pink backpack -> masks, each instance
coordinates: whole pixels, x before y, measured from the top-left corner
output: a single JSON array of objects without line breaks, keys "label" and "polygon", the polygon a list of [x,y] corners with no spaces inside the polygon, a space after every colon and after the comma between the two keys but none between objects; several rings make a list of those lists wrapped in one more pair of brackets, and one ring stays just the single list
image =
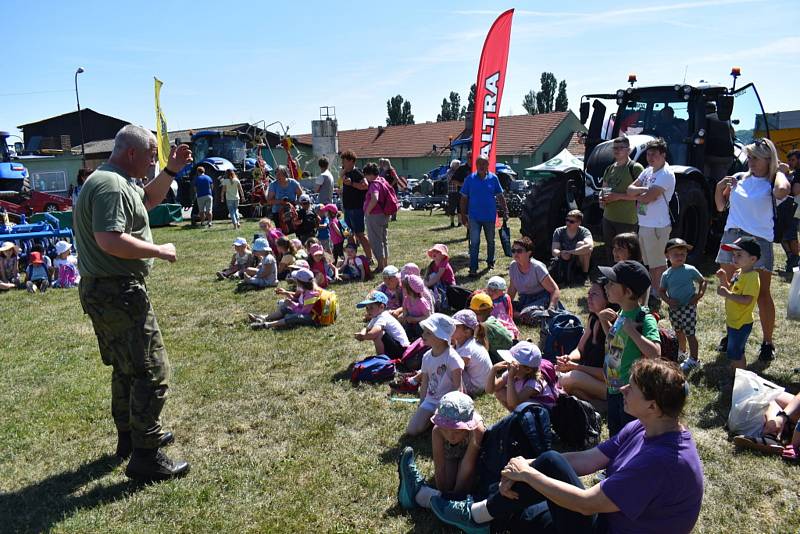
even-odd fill
[{"label": "pink backpack", "polygon": [[390,185],[384,179],[379,177],[376,180],[380,185],[381,190],[379,198],[379,202],[381,206],[383,214],[390,216],[396,214],[399,209],[399,202],[394,188]]}]

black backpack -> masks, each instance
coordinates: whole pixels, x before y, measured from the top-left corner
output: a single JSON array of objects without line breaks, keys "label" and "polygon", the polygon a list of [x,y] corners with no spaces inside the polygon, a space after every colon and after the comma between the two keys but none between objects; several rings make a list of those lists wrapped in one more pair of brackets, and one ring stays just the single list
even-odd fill
[{"label": "black backpack", "polygon": [[520,403],[513,412],[489,428],[484,435],[478,457],[476,483],[474,496],[487,496],[491,485],[500,481],[500,473],[512,458],[519,456],[529,459],[533,459],[550,448],[552,438],[549,411],[541,405],[533,402]]},{"label": "black backpack", "polygon": [[552,426],[562,443],[570,447],[583,450],[595,447],[599,442],[602,424],[600,415],[591,404],[574,396],[568,395],[560,395],[551,413]]}]

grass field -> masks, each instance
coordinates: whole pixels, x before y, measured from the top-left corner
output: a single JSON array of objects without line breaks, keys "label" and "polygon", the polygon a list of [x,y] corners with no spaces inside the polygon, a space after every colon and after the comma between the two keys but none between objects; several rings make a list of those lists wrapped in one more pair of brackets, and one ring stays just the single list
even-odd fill
[{"label": "grass field", "polygon": [[[337,286],[341,316],[334,327],[252,332],[246,325],[246,312],[273,310],[276,296],[270,291],[233,294],[233,283],[215,281],[214,273],[228,261],[235,232],[221,221],[210,231],[182,226],[154,230],[155,241],[176,243],[179,261],[171,265],[159,261],[147,281],[173,368],[170,396],[163,415],[165,425],[178,439],[168,453],[191,461],[193,471],[183,480],[141,487],[126,480],[123,466],[112,461],[116,437],[110,414],[110,369],[101,363],[90,322],[81,312],[76,290],[52,290],[41,296],[19,291],[0,295],[0,322],[4,336],[0,361],[0,526],[1,532],[448,532],[429,511],[403,512],[396,503],[396,457],[406,443],[417,449],[423,471],[432,474],[429,437],[406,440],[400,437],[415,405],[389,401],[387,385],[351,387],[347,373],[349,363],[372,348],[351,336],[362,324],[354,305],[374,283]],[[713,350],[724,328],[724,305],[714,291],[713,265],[705,268],[711,286],[701,303],[698,333],[704,367],[691,375],[692,392],[685,421],[694,434],[705,468],[706,492],[696,532],[797,532],[800,527],[800,469],[778,459],[736,452],[723,429],[731,399],[725,360]],[[389,229],[393,263],[424,262],[426,248],[435,242],[448,243],[459,278],[467,274],[467,249],[463,229],[450,229],[448,217],[405,211]],[[779,357],[763,373],[795,394],[800,388],[800,377],[790,370],[799,365],[797,325],[784,320],[788,284],[775,278],[773,289],[779,317],[775,339]],[[585,318],[585,288],[569,288],[561,292],[566,306]],[[504,412],[492,397],[477,400],[478,409],[489,423],[498,420]],[[753,362],[762,335],[756,325],[748,347],[748,359]],[[258,224],[247,220],[239,234],[252,239]],[[509,260],[500,254],[497,273],[506,274]]]}]

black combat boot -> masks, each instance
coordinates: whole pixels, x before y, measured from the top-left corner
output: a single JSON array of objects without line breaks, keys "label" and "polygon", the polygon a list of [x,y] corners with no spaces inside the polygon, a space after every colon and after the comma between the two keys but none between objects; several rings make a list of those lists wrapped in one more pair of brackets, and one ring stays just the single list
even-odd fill
[{"label": "black combat boot", "polygon": [[167,480],[181,477],[189,473],[190,467],[187,461],[173,461],[168,457],[159,449],[143,449],[135,448],[133,451],[125,473],[127,477],[142,482],[153,482]]},{"label": "black combat boot", "polygon": [[[131,432],[118,432],[118,439],[115,456],[122,460],[126,459],[131,456],[132,446]],[[172,432],[165,432],[162,436],[159,442],[159,447],[164,447],[174,443],[174,436]]]}]

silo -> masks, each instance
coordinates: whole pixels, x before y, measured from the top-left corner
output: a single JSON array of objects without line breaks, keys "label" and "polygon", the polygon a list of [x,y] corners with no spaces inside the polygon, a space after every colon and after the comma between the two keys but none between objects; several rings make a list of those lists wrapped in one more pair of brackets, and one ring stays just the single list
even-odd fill
[{"label": "silo", "polygon": [[330,164],[329,168],[338,183],[340,164],[338,153],[338,125],[335,113],[335,107],[331,106],[322,106],[320,109],[320,119],[312,121],[312,150],[315,157],[314,168],[316,172],[320,171],[316,165],[316,160],[320,157],[324,156],[329,160]]}]

